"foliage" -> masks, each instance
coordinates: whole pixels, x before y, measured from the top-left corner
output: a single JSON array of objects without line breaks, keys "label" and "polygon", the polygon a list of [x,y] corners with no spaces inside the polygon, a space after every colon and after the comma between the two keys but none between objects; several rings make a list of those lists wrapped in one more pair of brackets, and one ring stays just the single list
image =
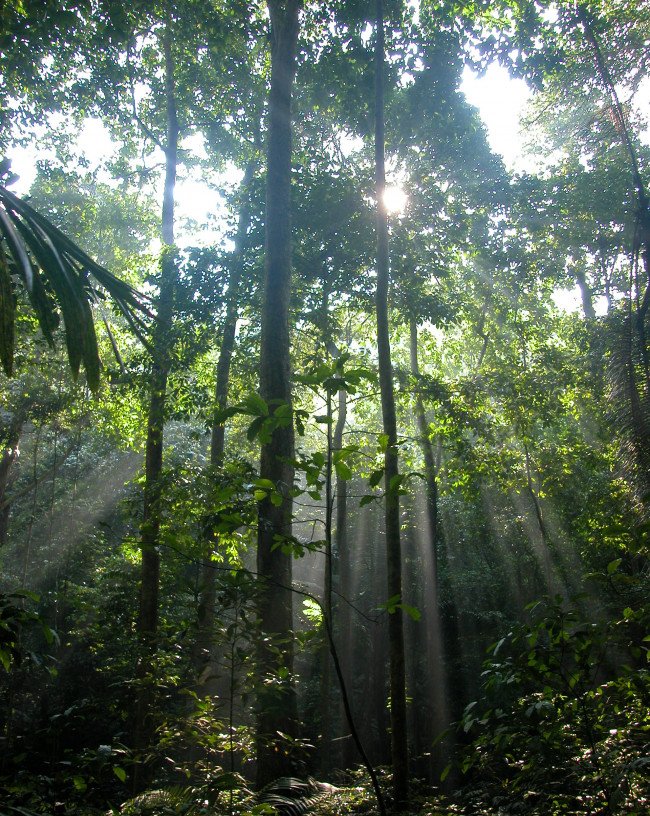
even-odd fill
[{"label": "foliage", "polygon": [[55,303],[60,308],[64,322],[67,353],[75,378],[83,361],[89,386],[93,390],[98,390],[100,363],[92,313],[90,304],[101,298],[99,291],[91,285],[89,275],[109,294],[134,327],[142,326],[143,299],[136,291],[95,262],[43,216],[4,187],[0,187],[0,229],[3,241],[0,247],[0,277],[2,281],[2,307],[0,315],[0,355],[5,373],[10,377],[13,371],[15,304],[13,279],[19,280],[25,288],[43,334],[50,345],[54,345],[53,332],[59,321]]},{"label": "foliage", "polygon": [[[648,616],[648,599],[642,596],[640,605],[623,609],[621,615],[610,620],[582,598],[568,605],[559,597],[531,605],[529,623],[521,624],[491,646],[483,673],[484,698],[468,705],[460,725],[470,741],[460,765],[478,787],[485,801],[513,812],[540,813],[593,812],[641,812],[648,805],[647,764],[642,751],[649,727],[647,702],[650,691]],[[626,580],[617,574],[618,562],[612,562],[608,571],[613,582]]]},{"label": "foliage", "polygon": [[[403,213],[391,215],[389,330],[397,426],[394,445],[381,428],[373,302],[376,287],[373,182],[373,3],[302,3],[291,166],[292,286],[281,328],[264,336],[271,349],[288,326],[292,354],[267,375],[292,377],[281,399],[258,391],[265,262],[263,153],[271,122],[266,116],[270,65],[283,36],[269,29],[269,12],[299,4],[206,0],[58,3],[11,0],[0,5],[0,142],[4,151],[31,141],[40,152],[30,200],[0,187],[0,646],[0,783],[8,812],[269,813],[248,787],[256,756],[267,749],[296,764],[292,774],[337,773],[340,787],[317,807],[322,814],[376,812],[367,781],[351,769],[357,761],[322,635],[324,619],[330,624],[358,733],[374,765],[386,761],[390,747],[387,626],[404,616],[409,698],[406,715],[417,773],[437,781],[455,741],[470,743],[461,763],[470,786],[449,801],[416,786],[411,812],[640,812],[647,808],[648,650],[647,589],[650,438],[650,306],[640,194],[650,163],[635,95],[647,79],[648,2],[585,0],[579,6],[529,0],[385,2],[387,170],[409,197]],[[497,59],[534,90],[525,129],[537,163],[514,175],[490,147],[482,121],[460,90],[465,67],[484,68]],[[209,217],[181,227],[160,260],[155,241],[164,162],[173,163],[167,139],[172,96],[179,130],[178,199],[208,200]],[[294,578],[275,576],[284,594],[264,611],[283,614],[282,630],[260,635],[260,576],[251,568],[266,512],[287,524],[268,541],[268,556],[291,564]],[[400,498],[403,592],[388,591],[381,501]],[[255,735],[253,702],[279,687],[281,715],[297,699],[301,730]],[[137,638],[143,532],[150,530],[152,501],[157,532],[146,555],[157,594],[155,632]],[[109,155],[84,159],[75,138],[93,116],[112,134]],[[144,329],[148,297],[164,290],[155,337],[166,352],[154,359],[130,329]],[[259,473],[259,449],[295,429],[297,442],[282,454],[283,475]],[[83,365],[92,394],[68,375],[64,356],[47,350],[61,336],[75,375]],[[458,733],[431,744],[470,701]],[[384,454],[397,454],[401,475],[385,480]],[[148,734],[141,741],[134,725],[147,698]],[[562,306],[567,289],[579,297],[581,309]],[[291,812],[286,789],[268,795]],[[147,422],[147,405],[157,399],[160,415]],[[147,790],[132,798],[144,768]],[[483,649],[494,642],[482,675]]]},{"label": "foliage", "polygon": [[38,601],[38,597],[31,593],[19,591],[0,595],[0,662],[7,673],[15,666],[19,666],[24,658],[29,657],[34,663],[40,663],[40,658],[34,653],[25,648],[22,635],[23,629],[35,626],[40,626],[48,644],[53,643],[56,637],[55,632],[46,625],[38,613],[25,608],[25,601]]}]

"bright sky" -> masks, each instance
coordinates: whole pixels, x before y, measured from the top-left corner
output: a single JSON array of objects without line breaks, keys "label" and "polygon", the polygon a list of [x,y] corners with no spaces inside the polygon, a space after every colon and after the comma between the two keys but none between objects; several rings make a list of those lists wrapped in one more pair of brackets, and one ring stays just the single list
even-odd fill
[{"label": "bright sky", "polygon": [[[541,163],[535,157],[526,155],[523,150],[524,135],[520,126],[520,120],[526,103],[531,99],[532,93],[523,80],[511,78],[504,67],[493,62],[482,77],[465,68],[461,88],[468,101],[478,109],[487,131],[489,144],[493,150],[501,155],[508,170],[515,173],[532,172]],[[572,289],[557,289],[552,297],[558,308],[571,312],[579,310],[582,306],[579,290],[577,286]]]},{"label": "bright sky", "polygon": [[[180,167],[176,190],[178,206],[177,239],[180,246],[207,246],[216,244],[223,236],[226,214],[225,201],[218,189],[202,181],[194,180]],[[99,119],[87,119],[77,138],[77,151],[88,163],[90,170],[95,170],[114,155],[115,147],[106,128]],[[36,152],[32,146],[12,148],[8,155],[12,160],[12,171],[19,175],[19,180],[13,188],[19,194],[27,193],[36,176],[36,161],[55,160],[54,151],[41,149]],[[191,137],[183,142],[183,146],[196,158],[205,157],[202,137]],[[150,164],[163,164],[163,153],[148,160]],[[99,173],[101,179],[111,184],[110,176]],[[237,179],[232,176],[227,182],[232,183]],[[213,179],[214,183],[218,185],[218,179]]]},{"label": "bright sky", "polygon": [[[486,126],[491,147],[503,156],[508,170],[519,171],[531,165],[522,155],[519,119],[524,105],[531,95],[523,80],[510,80],[506,69],[493,64],[482,78],[466,69],[461,88],[470,103],[477,107]],[[189,219],[194,222],[185,233],[187,240],[191,231],[195,245],[197,237],[202,244],[211,243],[220,233],[218,223],[224,213],[223,199],[213,187],[180,174],[177,189],[181,223],[179,233],[183,235],[183,222]],[[79,152],[94,169],[113,154],[114,148],[106,130],[98,119],[88,119],[79,134],[77,144]],[[32,148],[14,148],[11,152],[12,168],[21,178],[15,189],[19,193],[27,192],[35,177],[35,159],[47,160],[49,153],[41,151],[37,155]],[[201,137],[183,145],[195,156],[204,153]],[[210,222],[204,230],[197,227]]]},{"label": "bright sky", "polygon": [[522,152],[523,137],[520,130],[519,121],[525,105],[531,97],[531,92],[523,80],[511,78],[505,68],[493,62],[481,78],[467,67],[464,71],[461,89],[469,102],[477,108],[486,127],[490,145],[494,151],[502,155],[507,168],[511,171],[519,172],[529,166]]},{"label": "bright sky", "polygon": [[[532,171],[536,163],[534,159],[524,155],[522,147],[524,141],[519,122],[525,105],[532,95],[524,80],[510,78],[506,69],[493,63],[482,77],[468,70],[464,71],[461,89],[470,103],[477,107],[485,125],[491,147],[502,156],[507,168],[512,172]],[[208,245],[222,238],[225,215],[224,199],[216,188],[181,174],[177,186],[177,194],[179,217],[178,240],[181,245]],[[78,136],[78,150],[94,168],[111,155],[114,149],[107,132],[99,120],[88,120]],[[17,148],[11,151],[12,169],[21,176],[15,191],[22,193],[27,191],[35,176],[35,154],[33,150]],[[574,310],[580,305],[577,292],[559,292],[556,301],[562,308]],[[184,145],[195,155],[201,155],[203,148],[201,137],[195,137],[193,141]],[[38,159],[47,159],[47,153],[39,153]],[[236,179],[230,178],[225,182],[232,184]]]}]

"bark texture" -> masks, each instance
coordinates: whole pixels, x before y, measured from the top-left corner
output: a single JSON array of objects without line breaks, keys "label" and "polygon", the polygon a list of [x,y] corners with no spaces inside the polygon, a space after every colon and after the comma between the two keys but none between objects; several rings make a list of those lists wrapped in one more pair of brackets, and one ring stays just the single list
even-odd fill
[{"label": "bark texture", "polygon": [[[171,24],[168,20],[163,37],[165,68],[166,109],[165,172],[161,227],[161,235],[163,244],[157,317],[153,341],[153,360],[146,443],[143,521],[141,531],[142,565],[137,630],[143,650],[139,675],[143,682],[136,704],[135,747],[142,750],[148,744],[153,726],[150,720],[152,700],[148,685],[144,680],[151,663],[145,655],[155,650],[158,621],[160,563],[159,540],[161,514],[163,451],[163,435],[167,382],[170,366],[170,353],[172,345],[172,321],[178,277],[174,248],[174,194],[176,181],[179,128],[174,85],[174,67],[171,44],[172,40]],[[134,775],[134,788],[138,789],[146,783],[146,774],[137,763]]]},{"label": "bark texture", "polygon": [[24,421],[22,415],[16,414],[10,422],[0,461],[0,547],[5,545],[7,539],[12,498],[7,499],[6,493],[12,479],[12,469],[20,454],[19,447]]},{"label": "bark texture", "polygon": [[411,317],[409,325],[410,331],[410,357],[411,373],[416,381],[416,391],[414,408],[418,434],[418,441],[423,457],[427,504],[427,509],[430,531],[433,568],[433,581],[437,582],[438,571],[437,558],[438,524],[438,493],[437,476],[433,446],[429,437],[429,432],[423,400],[417,386],[417,382],[421,377],[418,360],[418,338],[417,323],[414,317]]},{"label": "bark texture", "polygon": [[142,529],[142,576],[138,630],[145,637],[155,635],[158,623],[158,592],[160,561],[158,546],[160,522],[161,479],[163,460],[163,431],[167,381],[170,365],[171,335],[175,290],[177,286],[177,273],[174,249],[174,194],[176,179],[179,129],[174,90],[174,69],[171,50],[171,34],[168,24],[164,37],[164,44],[166,78],[167,131],[165,149],[165,176],[162,211],[162,240],[163,244],[159,299],[154,341],[154,356],[147,431],[145,469],[144,514]]},{"label": "bark texture", "polygon": [[[385,522],[388,598],[402,598],[402,589],[399,497],[397,481],[399,476],[395,403],[389,332],[388,301],[389,279],[389,250],[388,217],[383,198],[385,189],[384,83],[384,16],[382,0],[376,1],[375,88],[375,186],[377,205],[377,273],[376,306],[378,360],[383,428],[388,440],[384,459],[385,479]],[[408,797],[408,757],[404,639],[402,609],[395,609],[388,619],[390,662],[390,691],[391,753],[393,776],[393,793],[396,808],[401,809]]]},{"label": "bark texture", "polygon": [[[257,728],[258,784],[263,785],[276,778],[291,772],[291,761],[278,741],[278,733],[295,734],[297,716],[296,701],[291,679],[293,668],[292,625],[291,558],[277,545],[291,536],[294,441],[293,423],[274,429],[270,442],[261,447],[260,477],[272,481],[283,500],[277,507],[268,499],[259,503],[257,570],[260,577],[259,612],[262,635],[259,653],[261,684],[258,700]],[[260,368],[260,393],[273,412],[279,405],[291,406],[289,307],[291,287],[291,167],[292,145],[291,99],[295,74],[300,2],[296,0],[268,0],[272,38],[271,77],[268,116],[265,256],[265,274],[261,329]]]}]

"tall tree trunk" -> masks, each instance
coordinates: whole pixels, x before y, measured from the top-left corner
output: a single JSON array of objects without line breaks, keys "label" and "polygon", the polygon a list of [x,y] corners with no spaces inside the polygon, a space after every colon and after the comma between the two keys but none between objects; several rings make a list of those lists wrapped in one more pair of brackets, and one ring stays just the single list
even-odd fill
[{"label": "tall tree trunk", "polygon": [[[336,580],[336,590],[344,599],[349,600],[351,593],[350,557],[348,549],[347,530],[347,509],[348,485],[347,481],[337,476],[335,484],[335,509],[334,548],[334,572]],[[342,388],[338,393],[338,407],[337,422],[334,430],[333,441],[333,450],[340,450],[343,446],[343,435],[347,418],[347,392]],[[343,622],[341,619],[341,631],[347,632],[347,627],[343,626]],[[342,608],[349,610],[348,604],[338,605]]]},{"label": "tall tree trunk", "polygon": [[596,315],[593,303],[593,293],[587,282],[584,269],[580,268],[574,271],[577,284],[580,291],[584,317],[588,320],[594,320]]},{"label": "tall tree trunk", "polygon": [[[260,476],[272,482],[283,500],[277,507],[268,498],[259,503],[257,566],[260,582],[258,607],[262,636],[259,650],[260,672],[257,718],[257,781],[260,786],[291,771],[291,762],[278,742],[278,732],[295,734],[297,719],[297,706],[292,682],[293,652],[291,638],[293,606],[290,588],[292,578],[291,555],[284,553],[277,543],[291,536],[294,441],[293,423],[274,430],[270,441],[262,446]],[[273,411],[279,404],[291,406],[289,311],[291,284],[291,166],[292,144],[291,98],[295,74],[301,0],[268,0],[272,42],[267,154],[265,262],[264,294],[261,319],[260,394]]]},{"label": "tall tree trunk", "polygon": [[[332,628],[339,643],[348,641],[351,636],[352,621],[348,602],[351,598],[351,562],[348,541],[348,519],[347,515],[348,481],[337,476],[334,489],[335,501],[333,556],[333,589],[337,597],[333,604],[333,613]],[[341,388],[338,393],[338,415],[333,437],[333,449],[340,450],[343,446],[343,435],[347,419],[347,392]],[[330,761],[334,767],[347,764],[346,757],[351,755],[351,740],[338,741],[337,756]],[[345,718],[341,707],[343,702],[342,699],[338,711],[338,722],[345,723]],[[349,659],[343,667],[349,672],[350,664]],[[349,654],[346,644],[345,655]]]},{"label": "tall tree trunk", "polygon": [[410,337],[410,359],[411,373],[416,381],[416,389],[414,409],[418,433],[418,442],[423,456],[428,518],[429,523],[434,574],[432,580],[437,581],[438,502],[438,490],[434,451],[430,438],[423,400],[417,384],[421,377],[418,360],[418,331],[416,318],[411,316],[409,321]]},{"label": "tall tree trunk", "polygon": [[[388,218],[384,202],[385,178],[384,95],[384,27],[383,0],[376,0],[375,83],[375,190],[377,205],[377,273],[376,306],[378,360],[383,428],[387,441],[384,466],[385,472],[385,524],[388,598],[402,598],[400,527],[400,515],[398,485],[398,458],[396,417],[388,319],[389,261]],[[404,640],[402,610],[398,608],[389,615],[390,691],[391,752],[393,776],[393,791],[396,808],[402,807],[408,798],[408,758]]]},{"label": "tall tree trunk", "polygon": [[629,157],[631,174],[637,198],[637,228],[635,238],[635,252],[641,254],[646,275],[646,295],[650,299],[650,213],[648,197],[644,181],[641,175],[637,152],[630,133],[629,122],[619,98],[614,79],[609,70],[605,56],[602,51],[598,37],[592,24],[589,11],[579,3],[576,7],[578,19],[582,26],[586,38],[592,48],[597,72],[606,92],[610,95],[612,109],[616,122],[616,127]]},{"label": "tall tree trunk", "polygon": [[0,462],[0,547],[4,546],[7,540],[9,519],[12,498],[6,499],[6,492],[11,480],[11,471],[19,455],[19,446],[23,425],[23,417],[19,414],[15,414],[10,423],[6,440],[4,440],[4,448]]},{"label": "tall tree trunk", "polygon": [[[141,539],[142,557],[140,597],[137,630],[143,650],[140,669],[143,685],[138,697],[135,727],[136,748],[141,749],[146,746],[151,735],[150,709],[152,700],[144,678],[150,665],[147,653],[154,651],[158,625],[159,581],[160,569],[159,538],[161,515],[163,448],[163,433],[167,380],[170,368],[171,336],[175,294],[178,278],[174,246],[174,195],[176,179],[179,127],[175,97],[171,23],[168,18],[163,36],[165,67],[166,113],[167,119],[165,150],[165,176],[162,211],[162,251],[160,285],[157,317],[153,341],[153,360],[146,443],[144,505]],[[137,789],[144,777],[137,764],[133,784]]]},{"label": "tall tree trunk", "polygon": [[[234,249],[232,259],[232,271],[229,283],[226,312],[223,329],[223,336],[216,373],[215,396],[215,416],[227,406],[230,370],[235,343],[236,326],[239,315],[239,293],[243,270],[243,255],[246,237],[251,224],[251,207],[250,200],[251,188],[257,166],[257,160],[252,160],[247,164],[241,187],[242,198]],[[210,462],[214,466],[222,465],[225,447],[225,423],[215,420],[212,424]]]},{"label": "tall tree trunk", "polygon": [[[225,424],[218,419],[218,414],[227,407],[230,373],[235,344],[236,328],[239,312],[239,298],[243,269],[243,255],[245,243],[251,220],[250,192],[258,161],[252,160],[247,164],[241,187],[241,204],[234,250],[232,254],[232,267],[228,290],[226,312],[224,320],[222,342],[216,372],[214,415],[212,426],[210,454],[210,465],[216,470],[223,462],[225,451]],[[210,557],[217,543],[212,537],[206,544],[207,552],[201,566],[201,590],[197,618],[197,632],[195,666],[198,676],[209,661],[214,627],[216,592],[216,573]]]},{"label": "tall tree trunk", "polygon": [[[325,617],[324,627],[332,627],[333,623],[333,468],[334,447],[332,426],[333,418],[333,402],[332,393],[328,390],[326,397],[327,434],[327,448],[325,484],[325,563],[323,594],[323,613]],[[321,726],[321,768],[326,773],[331,766],[331,756],[333,720],[332,713],[331,653],[329,640],[324,636],[321,651],[321,684],[320,688]]]}]

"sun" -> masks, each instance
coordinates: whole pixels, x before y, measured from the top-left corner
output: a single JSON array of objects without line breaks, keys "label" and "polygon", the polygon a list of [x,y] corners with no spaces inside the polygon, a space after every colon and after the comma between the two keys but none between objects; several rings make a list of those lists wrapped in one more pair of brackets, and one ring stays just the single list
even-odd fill
[{"label": "sun", "polygon": [[398,214],[404,211],[408,202],[408,197],[405,191],[400,186],[387,186],[384,191],[383,196],[383,204],[389,214]]}]

